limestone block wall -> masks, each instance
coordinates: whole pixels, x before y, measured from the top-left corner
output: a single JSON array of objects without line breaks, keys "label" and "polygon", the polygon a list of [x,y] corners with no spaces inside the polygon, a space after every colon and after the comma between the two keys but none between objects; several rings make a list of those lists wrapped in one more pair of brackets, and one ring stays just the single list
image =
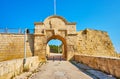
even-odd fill
[{"label": "limestone block wall", "polygon": [[116,56],[114,48],[112,43],[110,39],[108,34],[107,33],[107,32],[95,30],[87,29],[86,30],[78,32],[77,38],[78,36],[77,50],[79,54],[89,55],[98,56]]},{"label": "limestone block wall", "polygon": [[42,35],[35,35],[34,42],[34,48],[35,46],[34,50],[34,54],[37,56],[39,56],[39,58],[41,61],[45,61],[46,59],[46,54],[45,56],[46,52],[46,45],[47,47],[46,41],[46,37]]},{"label": "limestone block wall", "polygon": [[67,25],[68,33],[69,34],[76,34],[76,27],[75,23],[73,24]]},{"label": "limestone block wall", "polygon": [[67,45],[67,60],[68,60],[72,59],[75,53],[76,51],[77,53],[77,47],[76,49],[77,42],[77,38],[76,34],[71,34],[66,37]]},{"label": "limestone block wall", "polygon": [[[24,35],[22,34],[0,34],[0,61],[11,60],[9,59],[23,58],[24,54]],[[27,35],[26,47],[27,53],[27,57],[32,56],[34,51],[34,46],[33,42],[34,44],[34,39],[33,35]]]},{"label": "limestone block wall", "polygon": [[49,56],[50,56],[50,48],[48,44],[47,43],[46,50],[46,55]]},{"label": "limestone block wall", "polygon": [[[11,78],[23,72],[23,59],[15,59],[13,60],[12,60],[0,62],[0,79],[13,79]],[[26,65],[25,63],[24,69],[27,68],[28,70],[32,70],[37,68],[39,63],[38,56],[33,56],[35,57],[30,57],[26,59]]]},{"label": "limestone block wall", "polygon": [[76,61],[81,62],[95,69],[102,70],[100,71],[106,72],[115,76],[119,78],[120,78],[120,58],[110,57],[112,58],[104,57],[90,56],[85,55],[87,56],[83,55],[75,55],[74,58]]}]

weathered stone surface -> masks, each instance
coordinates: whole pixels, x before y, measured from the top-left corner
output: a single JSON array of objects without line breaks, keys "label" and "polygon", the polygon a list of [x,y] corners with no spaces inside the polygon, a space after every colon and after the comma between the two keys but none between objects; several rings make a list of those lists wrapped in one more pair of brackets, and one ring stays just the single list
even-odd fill
[{"label": "weathered stone surface", "polygon": [[[11,60],[11,59],[22,58],[24,57],[24,35],[22,34],[0,34],[0,61]],[[33,37],[35,36],[32,35],[27,35],[26,50],[27,50],[26,54],[27,52],[27,57],[28,57],[32,56],[34,52],[33,47],[34,49],[34,40],[33,42],[34,38]]]},{"label": "weathered stone surface", "polygon": [[109,56],[107,57],[114,56],[112,57],[116,56],[116,54],[114,48],[110,39],[107,33],[107,32],[100,31],[96,30],[86,29],[86,30],[78,32],[77,38],[78,36],[77,48],[78,54],[88,55],[97,56]]},{"label": "weathered stone surface", "polygon": [[0,62],[0,79],[11,79],[15,76],[23,72],[23,70],[27,70],[26,69],[29,71],[37,68],[39,63],[38,56],[34,56],[36,57],[32,57],[26,58],[26,62],[24,66],[23,65],[23,59],[16,59],[8,61]]},{"label": "weathered stone surface", "polygon": [[66,21],[63,17],[57,16],[51,16],[47,18],[43,21],[45,22],[39,22],[35,23],[35,31],[34,44],[34,48],[35,46],[34,51],[35,55],[38,55],[39,54],[40,59],[45,59],[46,56],[44,55],[48,54],[46,50],[47,50],[47,44],[50,40],[55,39],[61,40],[64,45],[63,44],[64,48],[63,46],[64,49],[63,56],[68,60],[72,58],[74,54],[75,51],[74,50],[77,41],[73,41],[76,40],[76,24],[74,23],[70,23]]},{"label": "weathered stone surface", "polygon": [[95,69],[102,70],[100,71],[106,72],[115,76],[119,78],[120,78],[120,72],[119,74],[120,70],[120,58],[111,57],[107,58],[109,57],[100,57],[94,56],[80,55],[75,55],[74,59],[79,62],[81,62],[88,65],[89,66]]}]

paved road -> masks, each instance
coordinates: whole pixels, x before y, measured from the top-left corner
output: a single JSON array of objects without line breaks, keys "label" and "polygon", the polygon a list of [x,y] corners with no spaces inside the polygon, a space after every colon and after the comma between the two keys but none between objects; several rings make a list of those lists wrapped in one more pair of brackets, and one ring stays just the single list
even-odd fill
[{"label": "paved road", "polygon": [[38,72],[34,74],[30,77],[28,78],[31,79],[92,79],[92,78],[81,71],[76,67],[74,65],[67,61],[49,61],[45,64],[41,66],[43,67],[40,67],[39,72]]}]

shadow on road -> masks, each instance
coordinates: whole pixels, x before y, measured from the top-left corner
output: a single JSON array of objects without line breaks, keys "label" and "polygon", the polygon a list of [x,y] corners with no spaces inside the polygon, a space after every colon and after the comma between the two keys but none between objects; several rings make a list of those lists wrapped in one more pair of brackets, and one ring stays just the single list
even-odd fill
[{"label": "shadow on road", "polygon": [[75,61],[71,61],[71,65],[72,64],[78,68],[79,70],[88,75],[92,78],[95,79],[117,79],[111,75],[107,74],[103,72],[92,68],[87,66],[87,65],[79,63],[78,63]]}]

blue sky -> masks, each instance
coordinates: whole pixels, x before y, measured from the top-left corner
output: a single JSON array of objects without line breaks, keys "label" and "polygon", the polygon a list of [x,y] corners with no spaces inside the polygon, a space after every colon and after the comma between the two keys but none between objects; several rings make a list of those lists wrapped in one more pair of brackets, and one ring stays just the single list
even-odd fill
[{"label": "blue sky", "polygon": [[55,39],[50,40],[48,43],[50,45],[57,45],[58,46],[62,44],[62,41]]},{"label": "blue sky", "polygon": [[[116,51],[120,52],[120,35],[119,37],[120,31],[120,0],[57,0],[57,15],[63,16],[65,18],[70,22],[76,22],[77,24],[77,31],[83,30],[86,28],[88,28],[100,30],[107,31],[113,43],[116,50]],[[7,27],[10,28],[26,28],[24,27],[30,28],[34,28],[34,22],[37,22],[42,21],[47,17],[54,14],[53,11],[53,0],[0,0],[0,27],[3,28]]]}]

